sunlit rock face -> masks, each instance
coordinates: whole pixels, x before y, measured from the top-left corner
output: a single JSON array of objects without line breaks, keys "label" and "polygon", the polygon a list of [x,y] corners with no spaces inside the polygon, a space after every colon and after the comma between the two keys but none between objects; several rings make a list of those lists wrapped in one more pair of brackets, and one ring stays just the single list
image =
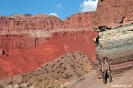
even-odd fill
[{"label": "sunlit rock face", "polygon": [[[33,16],[28,15],[17,15],[9,17],[0,17],[0,47],[1,51],[0,60],[0,79],[2,79],[22,73],[30,72],[31,71],[41,66],[41,65],[54,60],[64,54],[68,52],[72,52],[79,51],[85,53],[91,59],[89,60],[95,61],[96,57],[95,56],[95,43],[93,42],[93,38],[97,37],[97,32],[92,29],[92,26],[93,16],[95,12],[87,12],[83,13],[77,13],[65,19],[64,21],[54,16],[42,15],[41,14]],[[4,50],[4,55],[3,53]]]},{"label": "sunlit rock face", "polygon": [[94,27],[96,28],[100,28],[105,26],[105,27],[109,28],[113,28],[129,24],[132,24],[133,22],[133,1],[131,0],[99,0],[98,3],[96,14],[94,23]]},{"label": "sunlit rock face", "polygon": [[96,55],[97,59],[102,60],[103,57],[108,57],[109,61],[113,66],[110,68],[115,71],[113,72],[115,73],[122,73],[122,71],[126,71],[125,70],[130,68],[133,67],[133,24],[132,26],[133,20],[133,10],[132,12],[133,6],[133,1],[131,0],[122,0],[124,1],[118,0],[99,0],[98,5],[98,7],[96,13],[94,17],[95,17],[94,22],[94,26],[93,26],[99,33],[97,39],[98,45],[97,43]]},{"label": "sunlit rock face", "polygon": [[12,55],[23,52],[23,51],[27,51],[27,50],[38,46],[44,43],[50,39],[52,35],[53,32],[68,31],[66,30],[71,31],[76,30],[74,31],[81,29],[79,30],[85,29],[92,30],[92,25],[93,17],[95,12],[86,12],[82,13],[77,13],[71,16],[66,18],[65,20],[61,20],[61,19],[55,16],[51,16],[43,14],[39,14],[32,16],[30,14],[20,15],[19,14],[12,16],[7,17],[5,16],[1,16],[0,19],[0,49],[3,49],[6,54],[11,55]]}]

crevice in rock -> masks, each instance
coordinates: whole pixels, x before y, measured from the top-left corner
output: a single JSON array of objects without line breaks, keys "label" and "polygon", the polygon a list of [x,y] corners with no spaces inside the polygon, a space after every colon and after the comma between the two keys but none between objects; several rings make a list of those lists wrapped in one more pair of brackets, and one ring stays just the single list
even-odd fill
[{"label": "crevice in rock", "polygon": [[122,27],[122,25],[118,25],[120,26],[114,28],[114,29],[118,29],[118,28]]},{"label": "crevice in rock", "polygon": [[97,36],[97,37],[93,39],[97,47],[99,44],[99,36]]},{"label": "crevice in rock", "polygon": [[126,16],[122,17],[121,21],[118,23],[123,23],[123,22],[125,18],[125,17]]},{"label": "crevice in rock", "polygon": [[100,32],[108,30],[112,29],[111,28],[104,26],[99,26]]},{"label": "crevice in rock", "polygon": [[105,0],[100,0],[101,2]]},{"label": "crevice in rock", "polygon": [[132,29],[126,31],[133,31],[133,27]]},{"label": "crevice in rock", "polygon": [[39,39],[35,38],[35,48],[37,45],[37,40]]}]

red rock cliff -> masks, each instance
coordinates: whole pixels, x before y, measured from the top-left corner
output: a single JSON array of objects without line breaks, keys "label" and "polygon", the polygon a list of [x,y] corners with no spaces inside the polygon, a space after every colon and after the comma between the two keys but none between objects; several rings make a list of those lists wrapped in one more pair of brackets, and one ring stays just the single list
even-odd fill
[{"label": "red rock cliff", "polygon": [[8,77],[11,76],[22,73],[28,72],[33,70],[45,63],[53,60],[68,52],[77,51],[83,52],[88,55],[91,59],[91,60],[95,60],[95,45],[93,41],[93,37],[94,39],[97,35],[97,32],[93,31],[85,30],[80,30],[78,31],[74,31],[66,32],[68,31],[58,32],[54,32],[51,39],[47,42],[41,45],[34,48],[28,50],[22,53],[6,56],[1,56],[0,61],[0,79],[3,79]]},{"label": "red rock cliff", "polygon": [[72,16],[67,18],[63,21],[57,17],[55,16],[49,16],[44,14],[40,14],[32,16],[18,15],[16,15],[8,17],[0,17],[0,30],[31,30],[29,29],[37,30],[41,29],[42,30],[49,30],[61,28],[72,28],[87,27],[92,26],[92,24],[93,16],[94,12],[86,12],[82,13],[77,13],[73,15]]},{"label": "red rock cliff", "polygon": [[95,45],[93,41],[93,37],[94,39],[97,35],[97,32],[93,31],[92,27],[92,23],[94,11],[90,13],[88,12],[84,13],[78,13],[70,17],[63,21],[58,18],[54,16],[40,15],[31,16],[17,15],[9,17],[0,17],[0,28],[1,32],[0,33],[0,47],[4,52],[5,53],[0,52],[3,55],[0,55],[0,79],[1,79],[21,73],[23,73],[31,71],[35,69],[43,64],[53,60],[68,52],[73,51],[78,51],[83,52],[88,55],[91,59],[91,60],[95,60]]},{"label": "red rock cliff", "polygon": [[50,16],[43,14],[44,15],[40,14],[34,16],[20,15],[16,15],[9,17],[0,17],[0,31],[1,29],[0,36],[0,48],[4,50],[5,53],[9,55],[19,53],[26,50],[30,49],[42,44],[50,39],[51,35],[52,34],[50,30],[59,30],[57,31],[63,30],[67,30],[71,31],[70,27],[71,28],[75,28],[79,29],[88,27],[91,28],[92,24],[93,16],[94,12],[87,12],[85,13],[79,13],[75,14],[63,21],[60,19],[54,16]]},{"label": "red rock cliff", "polygon": [[125,25],[133,23],[133,0],[99,0],[97,9],[95,18],[94,27],[95,28],[102,28],[104,26],[108,28],[113,28],[123,25]]},{"label": "red rock cliff", "polygon": [[[97,29],[98,29],[102,30],[99,32],[97,48],[96,49],[96,57],[99,58],[97,59],[102,61],[102,58],[106,56],[108,57],[108,60],[112,66],[111,65],[111,70],[112,74],[122,74],[133,67],[133,30],[132,31],[133,27],[133,0],[99,0],[98,5],[97,11],[96,14],[94,23],[95,23],[94,27]],[[111,30],[106,30],[109,29]]]}]

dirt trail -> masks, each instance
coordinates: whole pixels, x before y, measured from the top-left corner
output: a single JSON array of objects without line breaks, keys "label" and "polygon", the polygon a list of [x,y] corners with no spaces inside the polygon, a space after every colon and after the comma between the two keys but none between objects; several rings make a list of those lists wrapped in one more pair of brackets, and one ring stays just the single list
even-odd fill
[{"label": "dirt trail", "polygon": [[91,72],[84,76],[84,78],[80,78],[70,82],[71,83],[67,83],[66,86],[61,87],[63,88],[133,88],[133,69],[131,70],[130,70],[125,73],[124,74],[124,75],[117,77],[113,77],[112,76],[113,80],[110,84],[110,82],[107,82],[107,84],[103,84],[103,80],[101,79],[97,79],[97,75],[95,70],[91,71]]}]

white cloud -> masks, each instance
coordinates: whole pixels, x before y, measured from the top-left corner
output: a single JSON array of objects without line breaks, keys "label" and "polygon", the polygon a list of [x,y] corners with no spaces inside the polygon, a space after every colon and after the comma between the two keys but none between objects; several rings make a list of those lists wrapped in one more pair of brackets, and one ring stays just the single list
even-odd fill
[{"label": "white cloud", "polygon": [[80,10],[83,12],[87,12],[90,11],[88,12],[96,11],[98,0],[85,0],[84,2],[80,4]]},{"label": "white cloud", "polygon": [[62,8],[62,6],[59,2],[59,5],[58,3],[56,7],[58,8]]},{"label": "white cloud", "polygon": [[51,13],[48,15],[52,15],[57,17],[59,16],[55,13]]}]

